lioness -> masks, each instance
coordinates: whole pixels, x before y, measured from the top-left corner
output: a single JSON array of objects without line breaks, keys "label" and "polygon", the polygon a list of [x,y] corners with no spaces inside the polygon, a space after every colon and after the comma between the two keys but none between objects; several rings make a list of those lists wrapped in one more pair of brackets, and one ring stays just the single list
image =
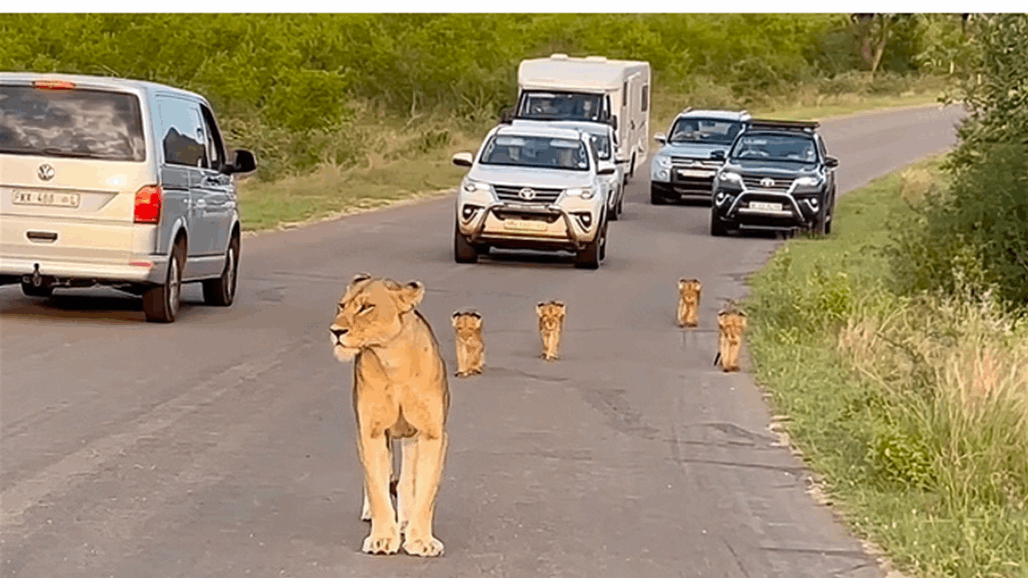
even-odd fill
[{"label": "lioness", "polygon": [[696,279],[680,279],[678,283],[679,299],[677,315],[678,323],[679,327],[696,327],[698,324],[698,308],[700,300],[702,286],[700,281]]},{"label": "lioness", "polygon": [[542,358],[548,360],[555,360],[559,358],[559,350],[566,310],[565,303],[558,301],[538,302],[536,308],[539,321],[539,327],[542,344]]},{"label": "lioness", "polygon": [[[423,556],[440,556],[445,545],[433,536],[433,516],[447,445],[446,421],[450,402],[446,368],[438,343],[429,323],[416,309],[424,296],[424,285],[417,281],[401,285],[390,279],[377,279],[361,272],[352,279],[338,303],[335,317],[329,328],[334,355],[341,362],[353,361],[353,399],[357,422],[358,453],[365,472],[364,493],[364,517],[371,520],[371,531],[363,543],[363,552],[395,554],[401,545],[408,554]],[[402,465],[397,488],[397,506],[394,512],[390,491],[394,438],[402,443]]]},{"label": "lioness", "polygon": [[485,360],[484,347],[482,336],[483,323],[481,315],[475,311],[468,311],[462,312],[458,311],[453,314],[452,321],[456,336],[456,355],[458,368],[455,374],[458,377],[466,377],[470,375],[482,373]]},{"label": "lioness", "polygon": [[714,360],[715,366],[720,362],[723,372],[733,372],[739,370],[738,360],[742,337],[747,322],[745,313],[733,305],[721,310],[718,314],[719,340],[718,352]]}]

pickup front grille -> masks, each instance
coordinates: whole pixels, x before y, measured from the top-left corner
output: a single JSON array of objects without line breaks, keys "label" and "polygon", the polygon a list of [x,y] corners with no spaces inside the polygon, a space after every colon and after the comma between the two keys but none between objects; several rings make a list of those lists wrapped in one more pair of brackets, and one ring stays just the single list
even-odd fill
[{"label": "pickup front grille", "polygon": [[[564,189],[539,188],[529,187],[518,187],[495,185],[494,189],[499,199],[506,201],[526,202],[533,203],[551,203],[557,200]],[[520,191],[525,188],[530,188],[534,193],[533,199],[525,199],[520,196]]]},{"label": "pickup front grille", "polygon": [[[753,176],[743,176],[743,181],[746,188],[750,190],[755,189],[766,190],[778,192],[786,192],[792,184],[793,180],[789,178]],[[760,182],[766,179],[772,180],[772,184],[764,184]]]}]

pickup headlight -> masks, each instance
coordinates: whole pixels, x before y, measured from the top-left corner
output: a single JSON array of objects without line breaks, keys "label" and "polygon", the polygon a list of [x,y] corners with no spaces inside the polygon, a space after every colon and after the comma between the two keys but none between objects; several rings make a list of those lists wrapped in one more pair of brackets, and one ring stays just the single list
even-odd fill
[{"label": "pickup headlight", "polygon": [[580,197],[585,200],[589,200],[595,196],[596,192],[593,188],[582,187],[580,188],[573,188],[565,190],[565,195],[569,197]]}]

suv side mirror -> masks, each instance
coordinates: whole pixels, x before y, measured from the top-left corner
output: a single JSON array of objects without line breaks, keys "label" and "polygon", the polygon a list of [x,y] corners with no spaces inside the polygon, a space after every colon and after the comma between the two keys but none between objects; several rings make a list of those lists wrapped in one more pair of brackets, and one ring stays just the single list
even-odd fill
[{"label": "suv side mirror", "polygon": [[470,152],[461,152],[453,155],[452,161],[455,166],[471,167],[473,163],[473,158]]},{"label": "suv side mirror", "polygon": [[723,150],[715,150],[710,153],[710,158],[714,160],[724,160],[726,157],[726,152]]},{"label": "suv side mirror", "polygon": [[839,163],[838,158],[829,156],[825,158],[825,166],[829,168],[834,168],[838,167]]},{"label": "suv side mirror", "polygon": [[507,107],[501,111],[500,122],[506,124],[510,124],[513,120],[515,116],[515,107]]},{"label": "suv side mirror", "polygon": [[226,174],[243,174],[250,173],[256,170],[257,166],[255,158],[252,152],[244,149],[238,149],[234,151],[234,161],[230,164],[226,164],[221,171]]},{"label": "suv side mirror", "polygon": [[654,134],[654,137],[655,141],[662,145],[664,145],[667,143],[667,139],[666,135],[662,132],[658,132]]}]

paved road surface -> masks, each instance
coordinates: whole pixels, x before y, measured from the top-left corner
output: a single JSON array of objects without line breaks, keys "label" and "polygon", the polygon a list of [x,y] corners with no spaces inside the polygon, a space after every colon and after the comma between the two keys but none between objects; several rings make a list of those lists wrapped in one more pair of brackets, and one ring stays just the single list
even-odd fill
[{"label": "paved road surface", "polygon": [[[649,205],[645,174],[630,185],[624,221],[611,223],[608,261],[597,271],[576,270],[567,258],[502,258],[464,266],[451,261],[452,198],[244,240],[239,301],[227,311],[186,304],[177,324],[146,324],[136,301],[112,291],[68,292],[47,302],[28,299],[14,285],[0,288],[2,399],[2,562],[0,576],[32,578],[186,578],[398,576],[611,577],[873,577],[880,572],[855,540],[807,495],[802,465],[767,432],[768,412],[748,373],[723,375],[711,365],[717,343],[713,314],[723,299],[743,296],[745,275],[759,268],[780,243],[771,238],[710,238],[707,208]],[[355,452],[349,368],[333,360],[325,332],[343,285],[359,270],[427,283],[423,309],[441,341],[451,371],[456,367],[450,313],[468,305],[484,313],[488,364],[485,376],[452,379],[451,442],[436,518],[436,535],[446,544],[444,558],[370,557],[358,551],[369,526],[359,520],[361,476]],[[832,154],[840,156],[839,185],[844,191],[951,144],[958,110],[933,107],[825,122],[823,130]],[[569,304],[562,361],[550,364],[539,359],[534,303],[554,297]],[[676,279],[694,275],[705,283],[699,328],[686,332],[674,326]],[[184,297],[196,303],[199,289],[189,288]]]}]

